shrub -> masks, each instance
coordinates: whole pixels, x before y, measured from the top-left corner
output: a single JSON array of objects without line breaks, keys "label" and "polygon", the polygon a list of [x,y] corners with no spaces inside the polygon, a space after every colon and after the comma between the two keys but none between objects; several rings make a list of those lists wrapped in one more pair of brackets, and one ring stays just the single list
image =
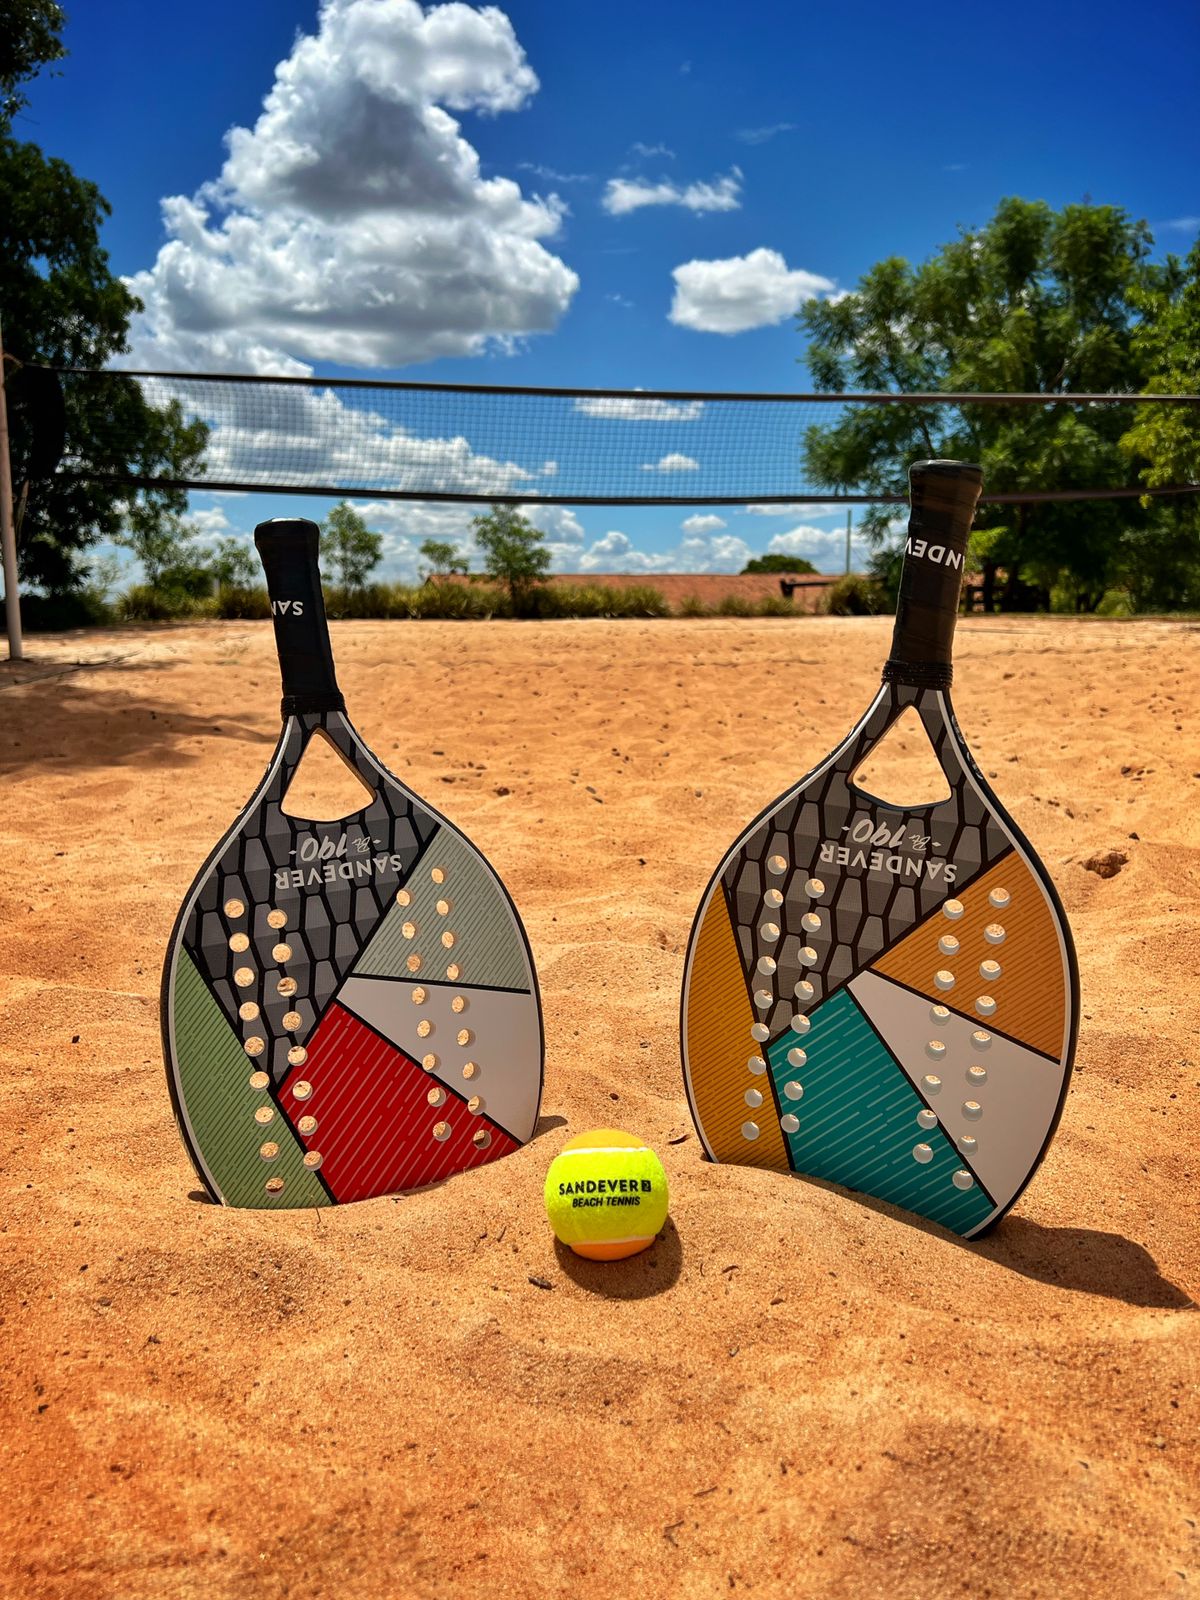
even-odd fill
[{"label": "shrub", "polygon": [[419,619],[468,620],[486,620],[492,617],[512,615],[508,594],[493,585],[444,583],[434,581],[403,591],[406,616]]},{"label": "shrub", "polygon": [[755,615],[756,607],[752,602],[736,594],[727,594],[721,598],[716,608],[716,614],[725,617],[750,617]]},{"label": "shrub", "polygon": [[132,587],[118,598],[116,607],[119,620],[135,622],[152,622],[196,619],[217,614],[216,601],[211,597],[197,597],[179,589],[157,589],[146,583]]},{"label": "shrub", "polygon": [[115,609],[102,589],[91,585],[48,595],[33,593],[21,597],[21,612],[23,628],[29,632],[48,632],[111,624],[116,618]]},{"label": "shrub", "polygon": [[837,616],[856,616],[881,614],[889,609],[886,593],[877,581],[854,574],[843,577],[830,587],[824,598],[823,609],[827,614]]},{"label": "shrub", "polygon": [[271,617],[270,606],[265,587],[223,584],[218,588],[215,600],[215,616],[229,620],[257,620]]},{"label": "shrub", "polygon": [[649,585],[635,585],[620,587],[597,584],[557,585],[545,587],[539,594],[537,613],[540,617],[614,618],[662,617],[670,614],[669,607],[660,591]]},{"label": "shrub", "polygon": [[700,597],[693,594],[688,594],[683,597],[679,605],[678,614],[684,617],[706,617],[712,614]]},{"label": "shrub", "polygon": [[793,602],[780,596],[766,596],[758,605],[757,614],[763,617],[792,617],[806,615],[803,611],[795,607]]}]

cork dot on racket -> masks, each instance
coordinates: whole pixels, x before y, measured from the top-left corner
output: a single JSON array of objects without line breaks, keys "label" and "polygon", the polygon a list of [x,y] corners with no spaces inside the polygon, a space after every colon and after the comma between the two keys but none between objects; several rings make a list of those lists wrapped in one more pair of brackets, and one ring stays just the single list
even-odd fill
[{"label": "cork dot on racket", "polygon": [[240,899],[234,898],[229,898],[224,905],[224,911],[226,916],[231,919],[240,918],[245,912],[245,905]]},{"label": "cork dot on racket", "polygon": [[641,1140],[621,1130],[602,1128],[570,1138],[549,1166],[544,1187],[544,1200],[549,1222],[557,1239],[578,1255],[600,1262],[626,1258],[652,1246],[667,1220],[669,1201],[667,1178],[657,1154]]}]

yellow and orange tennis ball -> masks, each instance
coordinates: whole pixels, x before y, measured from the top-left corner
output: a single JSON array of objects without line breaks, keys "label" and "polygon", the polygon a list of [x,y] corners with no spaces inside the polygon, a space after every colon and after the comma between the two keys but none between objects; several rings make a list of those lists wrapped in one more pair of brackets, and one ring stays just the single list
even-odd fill
[{"label": "yellow and orange tennis ball", "polygon": [[666,1221],[668,1210],[668,1187],[665,1172],[656,1154],[640,1140],[620,1130],[601,1128],[569,1139],[547,1172],[544,1193],[547,1214],[556,1237],[579,1255],[594,1260],[615,1260],[630,1256],[650,1246]]}]

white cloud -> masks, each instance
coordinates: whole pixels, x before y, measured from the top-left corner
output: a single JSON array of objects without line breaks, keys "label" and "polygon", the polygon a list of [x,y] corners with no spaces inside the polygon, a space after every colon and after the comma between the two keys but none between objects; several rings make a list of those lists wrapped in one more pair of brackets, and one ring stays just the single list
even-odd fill
[{"label": "white cloud", "polygon": [[695,182],[682,187],[668,180],[652,183],[642,179],[613,178],[609,180],[601,203],[604,210],[613,216],[625,215],[642,208],[652,206],[679,206],[697,213],[725,212],[740,209],[741,172],[735,166],[729,174],[714,179],[710,182]]},{"label": "white cloud", "polygon": [[675,291],[669,320],[694,330],[730,334],[779,323],[796,311],[801,303],[836,288],[832,280],[803,270],[789,268],[780,252],[761,247],[742,257],[684,263],[674,269]]},{"label": "white cloud", "polygon": [[808,517],[828,517],[839,513],[839,508],[820,502],[801,502],[795,503],[761,504],[749,504],[742,508],[742,514],[773,517],[803,518]]},{"label": "white cloud", "polygon": [[[843,571],[845,563],[845,529],[824,529],[802,524],[790,529],[773,535],[768,544],[768,551],[807,559],[821,572],[833,573]],[[861,570],[870,549],[866,541],[852,534],[851,563],[855,570]]]},{"label": "white cloud", "polygon": [[761,145],[768,142],[779,134],[797,130],[797,125],[789,122],[783,122],[763,127],[739,129],[735,135],[740,141],[753,146]]},{"label": "white cloud", "polygon": [[235,386],[218,413],[207,410],[214,398],[207,386],[182,380],[143,380],[146,397],[158,405],[171,396],[181,398],[188,413],[200,416],[210,427],[206,451],[207,476],[213,483],[236,482],[306,486],[346,484],[399,491],[492,494],[531,492],[535,476],[553,475],[554,463],[546,462],[537,474],[517,464],[475,451],[464,436],[442,437],[416,434],[377,410],[341,397],[367,392],[303,386]]},{"label": "white cloud", "polygon": [[479,159],[451,112],[495,114],[520,109],[539,86],[503,11],[451,3],[423,10],[416,0],[324,0],[315,35],[298,35],[252,128],[233,128],[223,170],[192,197],[169,196],[162,209],[169,238],[153,266],[130,281],[147,308],[134,322],[132,364],[303,373],[313,361],[355,366],[390,365],[477,353],[556,326],[579,285],[577,275],[539,241],[557,233],[564,209],[557,197],[526,199],[515,181],[481,175]]},{"label": "white cloud", "polygon": [[706,534],[727,526],[726,522],[720,516],[713,514],[695,514],[685,519],[681,524],[682,529],[685,533],[693,535]]},{"label": "white cloud", "polygon": [[188,520],[202,538],[210,539],[232,531],[224,506],[216,505],[212,507],[189,509]]},{"label": "white cloud", "polygon": [[614,397],[597,396],[577,398],[574,403],[574,410],[594,418],[610,418],[640,421],[693,421],[700,417],[704,408],[703,401],[668,401],[654,398]]},{"label": "white cloud", "polygon": [[1200,230],[1200,216],[1185,215],[1159,223],[1157,227],[1168,230],[1191,233]]},{"label": "white cloud", "polygon": [[675,159],[675,152],[664,144],[650,145],[636,140],[631,147],[631,153],[642,159],[648,159],[656,157],[663,157],[669,159]]},{"label": "white cloud", "polygon": [[692,458],[677,452],[665,454],[657,463],[643,463],[641,470],[649,472],[669,473],[699,470],[699,463]]},{"label": "white cloud", "polygon": [[713,537],[707,532],[691,532],[674,547],[665,551],[651,552],[637,548],[628,535],[619,530],[611,530],[582,550],[570,552],[572,559],[556,565],[556,570],[572,570],[582,572],[620,572],[652,575],[661,572],[738,572],[751,555],[750,547],[740,538],[728,535]]}]

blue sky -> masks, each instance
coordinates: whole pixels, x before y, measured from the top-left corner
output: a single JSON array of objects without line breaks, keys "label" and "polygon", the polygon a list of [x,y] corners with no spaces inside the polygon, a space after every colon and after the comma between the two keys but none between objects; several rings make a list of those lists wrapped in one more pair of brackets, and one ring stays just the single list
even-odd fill
[{"label": "blue sky", "polygon": [[[783,390],[808,387],[792,313],[805,295],[837,293],[885,254],[922,259],[963,225],[983,224],[1003,195],[1115,203],[1152,223],[1161,249],[1185,250],[1200,229],[1196,126],[1200,30],[1195,5],[1160,0],[1139,12],[1108,1],[990,6],[792,5],[515,3],[493,11],[392,0],[244,0],[176,8],[145,0],[69,5],[63,76],[37,84],[18,130],[97,183],[114,208],[104,235],[114,269],[132,278],[148,309],[133,332],[136,364],[196,370],[288,371],[571,386]],[[542,515],[560,570],[737,569],[747,552],[776,547],[837,567],[845,515],[804,506],[779,517],[670,509],[585,508]],[[420,534],[456,532],[463,512],[375,506],[368,515],[388,536],[388,572],[411,573]],[[321,502],[196,497],[204,532],[245,531],[262,515],[324,512]]]}]

